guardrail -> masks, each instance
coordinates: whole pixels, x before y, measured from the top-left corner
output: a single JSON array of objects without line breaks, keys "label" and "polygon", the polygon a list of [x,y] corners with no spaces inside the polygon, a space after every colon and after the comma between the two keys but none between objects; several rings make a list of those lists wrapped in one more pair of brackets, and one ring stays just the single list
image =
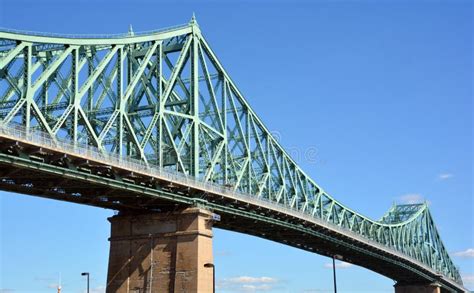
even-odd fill
[{"label": "guardrail", "polygon": [[253,195],[244,193],[222,185],[207,181],[201,180],[193,176],[177,171],[172,171],[157,167],[147,165],[144,161],[128,157],[121,157],[116,154],[104,152],[93,146],[84,144],[75,144],[68,140],[53,139],[50,135],[42,131],[29,129],[28,131],[23,125],[0,125],[0,133],[9,136],[13,138],[22,140],[26,143],[32,143],[42,147],[69,154],[82,157],[89,160],[101,162],[111,165],[158,178],[203,190],[208,192],[245,199],[247,201],[256,204],[263,202],[277,206],[285,211],[297,212],[303,214],[311,215],[310,211],[303,211],[274,202],[264,198],[258,198]]},{"label": "guardrail", "polygon": [[187,27],[190,24],[182,24],[180,25],[172,26],[160,29],[154,30],[145,31],[137,32],[133,32],[133,36],[128,32],[124,33],[110,34],[71,34],[49,33],[23,30],[19,30],[0,27],[0,32],[11,33],[23,35],[37,36],[42,37],[66,38],[75,39],[94,39],[113,38],[111,39],[130,37],[149,35],[167,32]]},{"label": "guardrail", "polygon": [[[399,251],[332,223],[316,217],[307,210],[303,211],[271,201],[267,199],[244,193],[225,186],[210,182],[206,182],[195,177],[177,171],[173,172],[157,167],[152,167],[148,165],[143,161],[127,157],[121,157],[116,154],[106,153],[93,146],[82,144],[75,144],[67,140],[54,139],[48,134],[44,132],[36,130],[27,130],[23,125],[6,125],[0,124],[0,135],[30,144],[64,153],[109,165],[150,176],[174,183],[205,191],[248,203],[256,206],[260,206],[304,220],[353,238],[358,241],[391,254],[397,257],[413,263],[436,275],[441,273],[434,270],[423,263]],[[455,284],[451,279],[448,279],[449,282]]]}]

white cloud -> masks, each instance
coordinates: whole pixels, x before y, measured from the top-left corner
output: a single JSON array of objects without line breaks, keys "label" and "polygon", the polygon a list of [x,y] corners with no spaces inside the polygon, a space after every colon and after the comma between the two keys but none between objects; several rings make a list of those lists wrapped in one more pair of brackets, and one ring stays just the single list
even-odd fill
[{"label": "white cloud", "polygon": [[463,275],[462,278],[464,285],[474,285],[474,275]]},{"label": "white cloud", "polygon": [[263,276],[262,277],[240,276],[239,277],[235,277],[218,280],[216,286],[218,289],[223,290],[235,292],[253,292],[270,291],[275,289],[279,286],[280,280],[275,278]]},{"label": "white cloud", "polygon": [[443,174],[439,174],[438,177],[439,180],[446,180],[450,178],[454,177],[454,175],[450,173],[441,173]]},{"label": "white cloud", "polygon": [[453,253],[453,255],[457,257],[468,258],[474,258],[474,248],[469,248],[465,250]]},{"label": "white cloud", "polygon": [[[353,266],[353,264],[341,261],[337,261],[335,265],[335,267],[341,269],[345,269]],[[332,263],[325,263],[324,266],[326,268],[331,268],[332,270],[333,265]]]},{"label": "white cloud", "polygon": [[[91,288],[90,291],[92,293],[105,293],[106,291],[106,286],[98,286],[94,288]],[[86,293],[86,291],[83,292]]]},{"label": "white cloud", "polygon": [[402,203],[407,204],[413,204],[422,203],[424,200],[423,196],[420,194],[406,194],[399,197],[398,198]]},{"label": "white cloud", "polygon": [[243,276],[239,276],[241,277],[237,277],[228,279],[230,282],[237,283],[276,283],[278,280],[274,278],[268,277],[255,277]]},{"label": "white cloud", "polygon": [[273,286],[268,284],[263,284],[259,285],[242,285],[243,292],[244,291],[252,292],[261,291],[269,291],[273,289]]},{"label": "white cloud", "polygon": [[[89,292],[92,293],[105,293],[106,291],[106,286],[98,286],[93,288],[92,289],[91,287]],[[57,289],[58,287],[58,283],[50,283],[52,284],[47,285],[48,288],[53,289]],[[87,290],[84,290],[81,292],[86,293]],[[1,291],[0,289],[0,293],[5,293]],[[7,291],[8,293],[10,292],[8,291]]]},{"label": "white cloud", "polygon": [[46,286],[50,289],[57,289],[58,285],[58,283],[51,283]]},{"label": "white cloud", "polygon": [[14,289],[0,289],[0,293],[11,293],[15,291]]}]

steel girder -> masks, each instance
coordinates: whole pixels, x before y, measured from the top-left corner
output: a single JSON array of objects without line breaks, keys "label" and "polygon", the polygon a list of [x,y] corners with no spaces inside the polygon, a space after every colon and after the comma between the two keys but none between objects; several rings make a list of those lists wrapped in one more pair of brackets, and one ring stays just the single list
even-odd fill
[{"label": "steel girder", "polygon": [[102,152],[139,159],[151,166],[184,173],[204,181],[225,186],[239,192],[279,204],[334,224],[401,252],[427,265],[444,276],[462,284],[460,276],[443,245],[426,204],[394,206],[380,221],[374,221],[344,206],[329,195],[303,171],[274,138],[240,92],[202,35],[194,19],[187,25],[142,35],[98,37],[67,37],[24,34],[16,32],[0,32],[0,127],[21,125],[29,131],[43,131],[56,140],[66,140],[78,145],[92,145]]}]

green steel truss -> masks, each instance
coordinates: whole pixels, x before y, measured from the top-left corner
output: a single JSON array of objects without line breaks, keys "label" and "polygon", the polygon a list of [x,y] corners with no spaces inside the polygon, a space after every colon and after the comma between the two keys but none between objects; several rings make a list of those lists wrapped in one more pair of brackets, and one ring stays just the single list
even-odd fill
[{"label": "green steel truss", "polygon": [[462,284],[460,276],[443,245],[426,204],[408,205],[395,205],[380,221],[373,221],[346,207],[331,197],[304,172],[272,136],[231,79],[201,33],[194,17],[189,24],[161,31],[117,36],[53,36],[7,31],[0,31],[0,126],[21,125],[27,129],[44,131],[54,139],[71,141],[77,144],[93,145],[101,151],[139,159],[150,165],[180,172],[273,202],[327,221],[406,254],[456,282]]}]

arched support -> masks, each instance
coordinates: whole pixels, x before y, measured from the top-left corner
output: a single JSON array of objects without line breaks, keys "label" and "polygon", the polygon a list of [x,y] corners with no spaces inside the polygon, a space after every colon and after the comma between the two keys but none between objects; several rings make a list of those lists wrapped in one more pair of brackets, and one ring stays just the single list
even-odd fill
[{"label": "arched support", "polygon": [[159,213],[140,215],[119,215],[109,218],[111,225],[110,250],[108,271],[107,292],[212,292],[213,274],[212,270],[203,265],[213,262],[212,249],[212,224],[210,212],[199,208],[189,208],[179,212]]}]

